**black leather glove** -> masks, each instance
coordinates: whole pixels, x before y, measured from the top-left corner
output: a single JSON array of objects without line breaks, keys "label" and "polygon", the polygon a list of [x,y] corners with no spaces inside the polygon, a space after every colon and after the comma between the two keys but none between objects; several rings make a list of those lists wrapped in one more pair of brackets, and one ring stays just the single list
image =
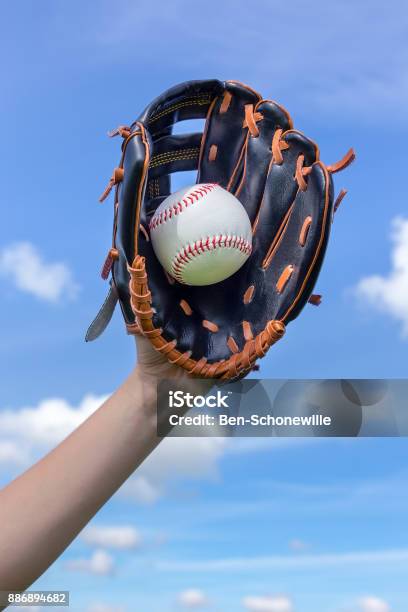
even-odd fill
[{"label": "black leather glove", "polygon": [[[334,211],[344,192],[334,204],[332,174],[346,167],[355,157],[352,150],[337,164],[327,166],[319,160],[319,151],[316,144],[294,129],[288,112],[273,101],[265,100],[249,87],[234,81],[205,80],[184,83],[169,90],[152,102],[130,127],[120,127],[114,133],[123,136],[122,157],[102,198],[115,186],[113,244],[103,270],[105,278],[112,270],[111,292],[104,307],[88,331],[87,340],[96,337],[106,325],[117,297],[120,301],[128,332],[143,334],[170,361],[201,377],[230,379],[245,375],[284,333],[286,324],[297,317],[308,300],[317,305],[320,297],[311,295],[324,258]],[[253,228],[253,252],[241,269],[225,281],[205,287],[181,285],[166,274],[154,254],[149,236],[149,222],[157,207],[171,192],[170,175],[175,171],[196,170],[198,183],[217,183],[235,195],[246,209]],[[177,121],[206,117],[204,133],[172,135],[172,127]]]}]

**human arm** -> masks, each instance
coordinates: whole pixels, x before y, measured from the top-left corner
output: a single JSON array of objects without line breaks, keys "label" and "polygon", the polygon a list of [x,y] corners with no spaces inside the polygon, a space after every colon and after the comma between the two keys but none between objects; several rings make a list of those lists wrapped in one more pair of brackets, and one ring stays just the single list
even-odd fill
[{"label": "human arm", "polygon": [[138,363],[130,375],[113,395],[82,424],[52,451],[0,491],[0,591],[25,590],[56,560],[84,527],[150,453],[160,441],[156,433],[156,385],[159,378],[186,378],[181,369],[171,365],[143,338],[137,337]]}]

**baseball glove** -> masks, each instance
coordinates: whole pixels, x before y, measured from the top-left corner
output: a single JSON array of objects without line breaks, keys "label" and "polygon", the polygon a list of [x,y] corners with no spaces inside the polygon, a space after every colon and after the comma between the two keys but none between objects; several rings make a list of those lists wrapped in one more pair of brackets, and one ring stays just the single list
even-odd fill
[{"label": "baseball glove", "polygon": [[[332,175],[347,166],[355,157],[352,149],[338,163],[327,166],[320,160],[318,146],[294,128],[288,112],[273,101],[265,100],[251,88],[235,81],[204,80],[187,82],[174,87],[153,101],[133,124],[117,128],[110,135],[123,137],[121,160],[100,200],[104,200],[115,186],[113,242],[102,271],[102,277],[112,276],[109,295],[87,334],[87,341],[97,337],[107,324],[119,299],[128,332],[143,334],[169,361],[202,378],[233,379],[247,374],[275,342],[283,336],[286,324],[296,318],[307,302],[319,304],[320,296],[312,294],[325,254],[334,212],[346,191],[341,191],[335,203]],[[189,286],[180,283],[166,273],[155,256],[149,236],[149,223],[157,207],[171,192],[170,175],[175,172],[197,170],[197,183],[218,184],[236,196],[245,208],[252,224],[253,236],[252,254],[241,269],[225,281],[209,286]],[[179,121],[205,118],[204,133],[173,134],[173,125]]]}]

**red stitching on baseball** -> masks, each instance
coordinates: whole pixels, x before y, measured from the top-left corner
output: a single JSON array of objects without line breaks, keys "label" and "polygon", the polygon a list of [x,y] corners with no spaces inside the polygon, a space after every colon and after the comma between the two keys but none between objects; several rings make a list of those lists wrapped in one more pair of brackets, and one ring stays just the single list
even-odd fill
[{"label": "red stitching on baseball", "polygon": [[161,212],[160,215],[155,216],[150,220],[149,229],[151,230],[164,223],[176,215],[182,212],[190,205],[204,197],[208,193],[218,186],[218,185],[214,183],[212,184],[205,184],[195,189],[179,201],[173,204]]},{"label": "red stitching on baseball", "polygon": [[207,237],[204,243],[201,239],[192,244],[189,244],[181,249],[176,255],[172,264],[172,276],[181,283],[184,283],[182,272],[185,266],[192,261],[194,257],[198,256],[205,252],[211,251],[221,247],[232,247],[250,256],[252,249],[251,243],[242,236],[216,235],[211,237]]}]

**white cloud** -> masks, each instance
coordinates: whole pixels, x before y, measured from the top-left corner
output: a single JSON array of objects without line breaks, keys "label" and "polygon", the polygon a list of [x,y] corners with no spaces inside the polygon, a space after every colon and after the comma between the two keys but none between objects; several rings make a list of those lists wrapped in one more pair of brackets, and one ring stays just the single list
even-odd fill
[{"label": "white cloud", "polygon": [[33,244],[26,242],[18,242],[3,248],[0,252],[0,275],[12,282],[17,289],[33,295],[39,299],[51,302],[56,302],[66,299],[71,300],[75,298],[79,289],[78,285],[74,282],[72,274],[66,264],[60,262],[52,263],[46,262]]},{"label": "white cloud", "polygon": [[142,539],[140,534],[133,526],[89,526],[82,531],[81,537],[86,543],[92,546],[122,550],[128,550],[137,548],[141,545]]},{"label": "white cloud", "polygon": [[[86,395],[77,407],[60,398],[45,399],[36,406],[0,410],[0,466],[14,466],[19,468],[30,465],[39,455],[52,449],[93,413],[105,400],[107,396]],[[218,461],[222,457],[228,440],[221,438],[165,438],[135,473],[120,489],[120,495],[140,503],[153,503],[167,492],[168,483],[180,478],[194,479],[215,478],[218,474]],[[101,537],[92,532],[87,537]],[[100,545],[105,546],[102,541]]]},{"label": "white cloud", "polygon": [[23,465],[27,462],[28,458],[25,449],[20,447],[17,443],[8,440],[0,441],[0,465],[4,464],[7,465]]},{"label": "white cloud", "polygon": [[314,555],[279,555],[256,557],[237,557],[199,561],[172,562],[164,561],[158,563],[158,569],[179,572],[186,571],[193,572],[248,571],[269,570],[274,569],[278,570],[303,569],[315,569],[319,567],[338,566],[355,564],[359,565],[364,564],[395,565],[408,564],[408,549],[398,549],[394,550],[363,551]]},{"label": "white cloud", "polygon": [[201,608],[207,606],[208,602],[208,598],[203,591],[196,589],[190,589],[180,593],[178,598],[179,602],[183,607],[191,609],[196,608]]},{"label": "white cloud", "polygon": [[123,486],[121,490],[122,495],[141,503],[151,503],[155,501],[166,492],[168,483],[175,478],[189,478],[194,479],[213,478],[218,475],[218,462],[224,452],[227,442],[225,438],[165,438],[158,447],[147,459],[138,470]]},{"label": "white cloud", "polygon": [[[136,472],[136,474],[126,481],[121,490],[122,495],[139,503],[146,504],[151,504],[157,501],[163,493],[163,486],[158,482],[153,483],[143,476]],[[156,448],[156,453],[159,451]]]},{"label": "white cloud", "polygon": [[400,217],[393,219],[392,228],[392,239],[393,245],[391,255],[391,268],[388,274],[383,276],[379,275],[374,275],[363,278],[356,287],[357,295],[371,306],[393,317],[402,324],[402,332],[405,337],[408,337],[408,219]]},{"label": "white cloud", "polygon": [[388,603],[383,600],[376,597],[371,596],[367,596],[362,598],[358,602],[358,612],[390,612],[391,609]]},{"label": "white cloud", "polygon": [[83,558],[71,560],[65,563],[68,570],[104,576],[111,575],[114,571],[114,560],[105,550],[96,550],[91,557],[87,559]]},{"label": "white cloud", "polygon": [[0,462],[12,462],[20,467],[23,464],[27,465],[33,461],[39,451],[43,452],[49,450],[58,444],[96,410],[106,398],[106,396],[99,397],[91,395],[86,395],[77,408],[71,405],[66,400],[57,398],[43,400],[35,407],[25,407],[14,410],[10,409],[0,410]]},{"label": "white cloud", "polygon": [[248,596],[243,599],[243,607],[250,612],[293,612],[294,609],[291,600],[285,596]]}]

